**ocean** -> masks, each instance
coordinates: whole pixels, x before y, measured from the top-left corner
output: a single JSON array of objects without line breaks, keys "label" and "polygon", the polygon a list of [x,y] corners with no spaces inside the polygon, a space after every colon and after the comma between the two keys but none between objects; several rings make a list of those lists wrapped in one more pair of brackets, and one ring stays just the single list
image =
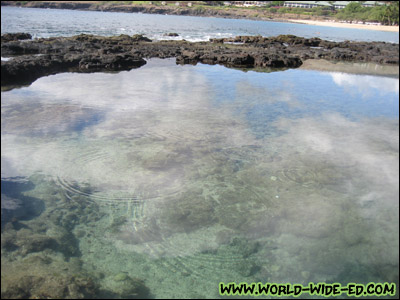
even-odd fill
[{"label": "ocean", "polygon": [[[327,40],[338,41],[350,40],[355,41],[381,41],[393,43],[399,43],[399,34],[395,32],[388,32],[358,29],[339,28],[267,21],[257,21],[251,20],[185,16],[144,14],[138,13],[122,13],[112,12],[46,9],[11,7],[5,7],[1,9],[1,33],[28,32],[34,37],[71,36],[81,34],[90,34],[106,36],[111,36],[123,34],[143,34],[151,39],[176,40],[184,39],[190,41],[207,41],[211,38],[232,37],[240,35],[249,35],[276,36],[282,34],[290,34],[308,38],[317,37]],[[169,37],[164,35],[171,32],[178,33],[179,37]]]}]

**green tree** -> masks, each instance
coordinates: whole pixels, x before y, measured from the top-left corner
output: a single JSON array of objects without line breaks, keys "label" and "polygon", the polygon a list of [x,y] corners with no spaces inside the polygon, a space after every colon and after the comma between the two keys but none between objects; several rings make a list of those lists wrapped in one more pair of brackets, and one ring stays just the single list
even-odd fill
[{"label": "green tree", "polygon": [[398,3],[397,1],[393,3],[393,2],[389,5],[385,7],[384,12],[384,23],[390,25],[400,24],[399,23],[399,2]]},{"label": "green tree", "polygon": [[272,1],[272,5],[275,6],[283,6],[284,2],[285,1]]},{"label": "green tree", "polygon": [[351,1],[343,10],[347,13],[354,13],[362,11],[362,6],[359,2],[353,1]]},{"label": "green tree", "polygon": [[280,7],[278,10],[279,13],[288,13],[289,11],[290,10],[286,7]]},{"label": "green tree", "polygon": [[384,18],[384,13],[385,7],[383,6],[377,6],[373,7],[371,11],[370,11],[368,15],[368,19],[371,21],[383,22]]},{"label": "green tree", "polygon": [[224,1],[205,1],[207,5],[212,6],[222,6],[224,5]]},{"label": "green tree", "polygon": [[380,22],[386,25],[394,25],[399,24],[399,2],[393,2],[388,5],[377,5],[374,7],[362,7],[359,3],[353,2],[346,6],[346,8],[340,11],[335,15],[338,19],[355,21],[353,20],[362,21],[371,21]]}]

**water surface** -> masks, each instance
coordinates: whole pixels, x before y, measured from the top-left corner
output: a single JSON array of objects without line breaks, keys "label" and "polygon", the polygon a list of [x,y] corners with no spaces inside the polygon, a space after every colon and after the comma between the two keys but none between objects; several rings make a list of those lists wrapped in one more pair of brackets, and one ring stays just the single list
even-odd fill
[{"label": "water surface", "polygon": [[[35,37],[71,36],[84,33],[89,34],[111,36],[123,34],[144,34],[152,39],[185,39],[189,41],[207,41],[211,38],[231,37],[241,35],[251,35],[274,36],[282,34],[291,34],[306,37],[318,37],[325,40],[342,41],[346,40],[359,41],[382,41],[394,43],[399,43],[399,32],[390,32],[345,28],[339,28],[301,24],[264,21],[242,20],[202,17],[163,15],[155,15],[147,14],[68,10],[7,7],[1,7],[1,33],[24,32],[30,33]],[[178,38],[165,37],[164,33],[175,32],[179,34]]]},{"label": "water surface", "polygon": [[[70,257],[62,263],[70,269],[74,257],[81,261],[80,272],[87,272],[106,289],[113,289],[121,273],[143,279],[153,297],[218,297],[218,282],[285,282],[296,283],[321,282],[398,282],[399,186],[399,80],[395,78],[296,69],[271,73],[244,72],[219,66],[197,65],[176,66],[173,60],[153,59],[140,69],[117,73],[76,74],[66,73],[40,78],[30,86],[2,93],[1,160],[2,191],[11,206],[21,206],[30,197],[44,203],[29,219],[19,222],[33,229],[39,221],[47,223],[40,233],[51,237],[58,227],[71,232],[79,245],[79,252],[31,253],[27,255],[50,255],[54,260],[48,267],[61,263],[54,256]],[[19,250],[5,254],[4,266],[12,266]],[[79,213],[71,213],[71,207],[81,207]],[[23,260],[29,271],[29,260]]]}]

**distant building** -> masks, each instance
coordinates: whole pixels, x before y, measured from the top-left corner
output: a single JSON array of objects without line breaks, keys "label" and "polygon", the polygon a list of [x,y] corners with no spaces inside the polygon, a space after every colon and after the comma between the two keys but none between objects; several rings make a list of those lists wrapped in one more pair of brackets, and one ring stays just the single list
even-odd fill
[{"label": "distant building", "polygon": [[[185,6],[191,7],[193,6],[193,2],[183,1],[180,2],[176,1],[163,1],[162,0],[161,5],[169,5],[182,6],[187,7]],[[197,1],[196,4],[205,4],[205,2],[201,1]]]},{"label": "distant building", "polygon": [[343,9],[351,2],[349,1],[337,1],[332,4],[335,9]]},{"label": "distant building", "polygon": [[[360,1],[360,4],[365,7],[373,7],[379,5],[383,5],[386,3],[375,1],[363,1],[365,2]],[[333,5],[335,9],[342,9],[346,7],[352,1],[337,1],[332,4]]]},{"label": "distant building", "polygon": [[363,1],[361,4],[362,6],[367,7],[372,7],[380,5],[384,5],[384,3],[383,2],[373,1]]},{"label": "distant building", "polygon": [[164,2],[161,3],[164,5],[169,4],[167,3],[171,3],[175,5],[175,6],[184,7],[191,7],[193,6],[192,2],[183,1],[181,2],[176,2],[172,1],[168,2],[165,4],[162,3],[166,3]]},{"label": "distant building", "polygon": [[326,1],[285,1],[284,4],[285,7],[294,7],[305,8],[309,8],[320,7],[333,9],[333,5]]},{"label": "distant building", "polygon": [[270,2],[264,1],[245,1],[244,6],[247,7],[255,6],[260,7],[265,6]]},{"label": "distant building", "polygon": [[224,5],[229,5],[245,7],[252,7],[256,6],[258,7],[265,6],[271,2],[272,1],[226,1],[225,0]]}]

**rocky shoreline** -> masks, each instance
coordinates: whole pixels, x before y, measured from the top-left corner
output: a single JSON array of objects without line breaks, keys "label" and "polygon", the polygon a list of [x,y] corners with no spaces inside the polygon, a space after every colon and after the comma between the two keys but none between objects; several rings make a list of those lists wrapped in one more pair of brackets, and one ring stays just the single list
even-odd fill
[{"label": "rocky shoreline", "polygon": [[324,59],[330,61],[371,62],[387,65],[399,65],[399,45],[382,42],[334,42],[313,38],[306,38],[289,35],[281,35],[276,37],[248,36],[240,36],[233,38],[212,39],[208,42],[166,41],[152,41],[141,34],[132,36],[124,35],[109,37],[89,35],[84,34],[71,37],[63,37],[41,38],[32,40],[30,35],[26,33],[2,34],[1,41],[1,56],[11,58],[1,62],[1,81],[2,89],[8,86],[26,85],[31,83],[40,77],[63,72],[100,72],[129,70],[146,64],[146,58],[176,58],[176,64],[220,64],[228,67],[241,68],[297,68],[307,59]]}]

